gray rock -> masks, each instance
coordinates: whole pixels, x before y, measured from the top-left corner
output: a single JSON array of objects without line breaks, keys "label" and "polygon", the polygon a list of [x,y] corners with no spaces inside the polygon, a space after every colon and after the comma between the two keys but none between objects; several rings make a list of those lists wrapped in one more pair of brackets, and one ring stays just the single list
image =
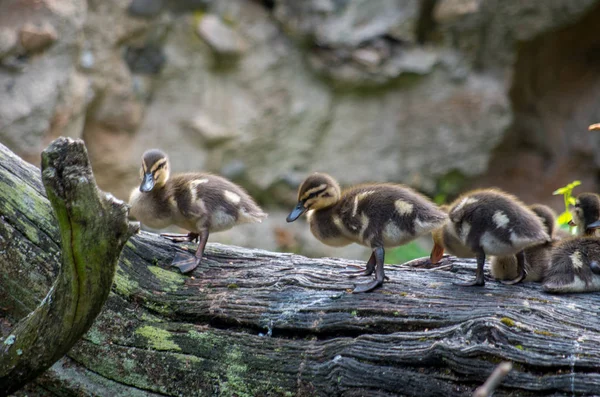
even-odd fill
[{"label": "gray rock", "polygon": [[222,144],[236,137],[237,133],[215,122],[206,115],[201,114],[188,121],[183,121],[183,126],[191,130],[193,134],[201,138],[207,148],[212,148]]},{"label": "gray rock", "polygon": [[12,52],[15,48],[17,44],[17,34],[15,30],[10,28],[4,27],[0,27],[0,59],[4,58],[4,57]]},{"label": "gray rock", "polygon": [[128,8],[129,15],[136,17],[151,18],[156,16],[162,11],[163,7],[163,0],[132,0]]},{"label": "gray rock", "polygon": [[226,24],[216,15],[207,14],[207,15],[202,16],[197,26],[197,33],[210,47],[214,52],[220,55],[233,56],[241,55],[246,49],[247,45],[241,36],[236,31]]}]

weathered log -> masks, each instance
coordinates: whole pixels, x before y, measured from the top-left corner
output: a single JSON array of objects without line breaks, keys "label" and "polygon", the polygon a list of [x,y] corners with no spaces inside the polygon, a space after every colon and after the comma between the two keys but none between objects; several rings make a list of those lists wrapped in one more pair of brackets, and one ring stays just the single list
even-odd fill
[{"label": "weathered log", "polygon": [[[59,274],[50,291],[39,306],[16,325],[0,346],[0,397],[17,390],[46,370],[59,359],[64,356],[89,328],[100,311],[110,291],[115,270],[121,250],[127,239],[139,229],[128,222],[126,204],[98,191],[83,142],[62,138],[54,141],[42,154],[43,181],[54,210],[61,235],[62,263]],[[26,199],[13,193],[10,198],[20,200]],[[10,194],[9,190],[5,188],[4,193]]]},{"label": "weathered log", "polygon": [[[483,289],[454,287],[452,281],[473,278],[474,261],[445,258],[452,271],[415,269],[407,266],[389,266],[386,273],[390,278],[381,289],[368,294],[349,294],[352,283],[341,273],[358,262],[336,259],[311,259],[295,255],[208,244],[202,264],[190,278],[168,268],[177,250],[183,249],[146,232],[130,238],[123,251],[111,293],[104,308],[89,332],[53,367],[37,379],[30,395],[42,391],[51,395],[186,396],[209,395],[234,396],[323,396],[459,396],[472,395],[502,360],[514,364],[494,396],[595,395],[600,392],[600,325],[597,294],[553,296],[543,293],[537,284],[506,286],[490,280]],[[44,296],[58,267],[58,234],[39,182],[38,171],[7,155],[3,148],[0,170],[0,309],[10,322],[29,312]],[[18,195],[17,199],[5,200],[6,195]]]}]

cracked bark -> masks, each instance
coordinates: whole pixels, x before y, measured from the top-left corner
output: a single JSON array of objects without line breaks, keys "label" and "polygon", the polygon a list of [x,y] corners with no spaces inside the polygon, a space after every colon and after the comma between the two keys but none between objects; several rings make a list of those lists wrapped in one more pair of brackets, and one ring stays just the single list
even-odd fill
[{"label": "cracked bark", "polygon": [[[30,386],[29,395],[199,396],[204,395],[237,396],[364,396],[468,396],[482,384],[500,361],[510,361],[514,366],[494,395],[540,396],[595,395],[600,389],[600,321],[596,312],[600,302],[598,294],[555,296],[544,294],[536,283],[508,287],[489,280],[484,288],[458,288],[450,282],[473,277],[475,261],[446,258],[446,264],[452,264],[452,271],[435,271],[388,265],[386,272],[390,279],[381,289],[369,294],[348,294],[353,282],[340,274],[355,262],[337,259],[311,259],[295,255],[208,244],[202,264],[190,278],[168,269],[176,250],[184,249],[148,233],[139,233],[125,245],[106,304],[91,329],[64,357]],[[33,309],[46,294],[58,267],[58,233],[36,171],[1,148],[0,173],[0,315],[12,323]],[[5,336],[11,324],[4,324]]]}]

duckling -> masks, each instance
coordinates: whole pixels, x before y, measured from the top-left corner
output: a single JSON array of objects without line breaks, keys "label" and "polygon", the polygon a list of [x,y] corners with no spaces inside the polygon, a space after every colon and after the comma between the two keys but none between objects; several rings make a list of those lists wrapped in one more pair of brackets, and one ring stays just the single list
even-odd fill
[{"label": "duckling", "polygon": [[546,270],[542,287],[544,291],[552,293],[587,292],[600,291],[600,239],[596,237],[586,236],[564,240],[558,243],[552,251],[549,268]]},{"label": "duckling", "polygon": [[298,203],[287,218],[287,222],[293,222],[306,212],[312,234],[324,244],[332,246],[345,246],[353,242],[372,248],[372,253],[364,271],[354,275],[368,276],[375,272],[375,279],[371,282],[357,285],[353,291],[355,293],[368,292],[382,285],[385,278],[384,269],[384,248],[399,246],[442,226],[448,220],[447,215],[427,198],[408,187],[397,184],[366,184],[353,187],[342,192],[336,180],[325,173],[313,173],[304,180],[298,191]]},{"label": "duckling", "polygon": [[465,286],[481,286],[485,284],[483,271],[486,255],[497,255],[501,256],[516,255],[517,259],[517,277],[505,284],[514,284],[522,281],[525,276],[523,249],[550,241],[540,219],[528,208],[515,197],[499,190],[491,189],[470,191],[451,203],[449,214],[450,222],[444,226],[444,230],[433,232],[434,246],[430,257],[431,263],[437,263],[443,254],[445,248],[451,247],[453,253],[463,257],[477,257],[477,268],[475,281],[455,284]]},{"label": "duckling", "polygon": [[[537,282],[541,281],[550,263],[551,252],[554,242],[559,241],[555,236],[556,213],[550,207],[540,204],[534,204],[529,207],[541,220],[547,234],[551,237],[552,241],[527,248],[523,251],[525,261],[524,265],[526,274],[524,281]],[[511,280],[518,277],[517,268],[517,259],[515,255],[509,256],[493,256],[490,262],[490,272],[495,279],[500,280]]]},{"label": "duckling", "polygon": [[187,259],[175,258],[173,265],[183,273],[191,272],[199,265],[210,233],[227,230],[238,224],[260,222],[268,216],[241,187],[222,177],[206,173],[189,173],[170,175],[170,165],[166,153],[156,149],[150,149],[143,154],[141,172],[142,184],[131,192],[129,201],[131,215],[148,227],[159,229],[174,225],[190,231],[188,234],[177,234],[163,233],[162,236],[174,242],[183,242],[200,241],[194,257]]},{"label": "duckling", "polygon": [[568,224],[572,226],[577,226],[577,236],[594,236],[596,232],[595,227],[591,227],[589,226],[600,219],[600,198],[597,194],[591,193],[582,193],[577,196],[575,206],[570,206],[569,210],[572,216],[572,220]]}]

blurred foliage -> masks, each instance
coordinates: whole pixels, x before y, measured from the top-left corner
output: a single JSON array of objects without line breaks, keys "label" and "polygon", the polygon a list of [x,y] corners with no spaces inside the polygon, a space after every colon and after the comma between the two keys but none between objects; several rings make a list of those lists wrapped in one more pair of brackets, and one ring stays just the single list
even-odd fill
[{"label": "blurred foliage", "polygon": [[436,189],[436,193],[433,198],[433,200],[436,204],[441,205],[447,203],[457,197],[466,182],[466,178],[463,173],[457,170],[453,170],[444,175],[437,180]]},{"label": "blurred foliage", "polygon": [[560,228],[565,229],[569,227],[570,232],[572,232],[569,222],[571,221],[571,214],[569,210],[569,205],[575,205],[576,201],[572,194],[573,189],[581,184],[581,182],[577,180],[569,184],[554,191],[552,195],[563,195],[564,203],[565,207],[565,211],[558,216],[557,221]]},{"label": "blurred foliage", "polygon": [[415,241],[396,248],[386,250],[385,257],[385,264],[401,264],[414,259],[424,257],[429,257],[430,252],[425,249],[421,246]]}]

